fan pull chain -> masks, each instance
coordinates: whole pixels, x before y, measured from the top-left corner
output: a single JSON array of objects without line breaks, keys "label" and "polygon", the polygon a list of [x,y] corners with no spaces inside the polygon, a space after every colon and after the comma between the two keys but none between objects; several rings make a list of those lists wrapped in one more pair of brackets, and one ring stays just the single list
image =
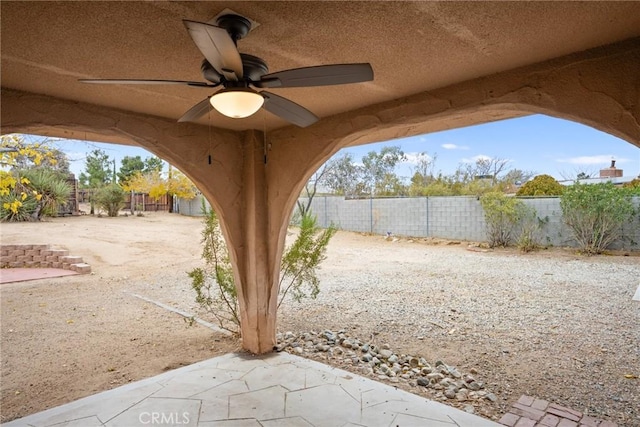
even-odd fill
[{"label": "fan pull chain", "polygon": [[263,147],[264,163],[266,166],[267,162],[267,146],[266,125],[266,119],[265,117],[266,113],[263,108],[262,114],[263,116]]},{"label": "fan pull chain", "polygon": [[211,108],[207,108],[208,114],[208,120],[209,124],[208,129],[208,138],[209,142],[208,155],[208,164],[210,165],[212,164],[211,147],[212,142],[211,141]]}]

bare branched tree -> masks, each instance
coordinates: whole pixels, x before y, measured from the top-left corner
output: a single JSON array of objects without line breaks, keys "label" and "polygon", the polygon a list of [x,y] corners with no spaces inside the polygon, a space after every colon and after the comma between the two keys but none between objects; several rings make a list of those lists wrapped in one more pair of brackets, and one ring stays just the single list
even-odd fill
[{"label": "bare branched tree", "polygon": [[599,172],[596,168],[592,167],[584,166],[574,167],[573,170],[564,170],[559,172],[559,174],[563,180],[572,181],[584,179],[595,178],[599,176]]},{"label": "bare branched tree", "polygon": [[[312,176],[305,185],[305,187],[301,193],[301,197],[297,201],[297,206],[300,216],[303,217],[309,212],[313,199],[317,193],[318,187],[323,181],[323,180],[332,166],[330,163],[326,163],[317,171]],[[301,201],[302,197],[306,197],[306,201]]]},{"label": "bare branched tree", "polygon": [[516,169],[511,169],[506,173],[502,179],[506,183],[511,185],[516,184],[524,184],[532,178],[538,174],[533,171],[524,170]]},{"label": "bare branched tree", "polygon": [[433,176],[435,165],[437,158],[437,153],[432,156],[426,152],[422,152],[417,156],[416,163],[413,170],[414,174],[418,174],[425,180]]},{"label": "bare branched tree", "polygon": [[467,170],[472,177],[483,176],[491,176],[494,181],[505,171],[510,161],[510,160],[497,157],[493,158],[485,157],[477,159],[475,163],[467,165]]}]

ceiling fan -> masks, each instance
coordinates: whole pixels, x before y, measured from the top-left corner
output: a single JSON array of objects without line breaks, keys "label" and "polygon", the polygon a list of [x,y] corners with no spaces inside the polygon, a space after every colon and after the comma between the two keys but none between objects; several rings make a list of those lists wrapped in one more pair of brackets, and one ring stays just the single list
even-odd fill
[{"label": "ceiling fan", "polygon": [[221,87],[223,88],[192,107],[178,121],[183,122],[196,120],[208,112],[211,106],[224,115],[234,118],[242,118],[250,116],[263,107],[271,113],[297,126],[306,127],[316,122],[319,118],[310,111],[294,102],[270,92],[263,90],[258,92],[254,89],[322,86],[363,82],[373,80],[373,71],[370,64],[364,63],[323,65],[292,69],[270,73],[265,61],[256,56],[240,53],[237,48],[237,41],[246,36],[251,29],[251,21],[237,14],[225,14],[216,19],[216,25],[188,20],[182,20],[194,42],[205,58],[202,63],[201,70],[204,78],[208,82],[165,80],[109,79],[80,79],[84,83],[113,84],[143,84],[152,85],[173,84],[209,88]]}]

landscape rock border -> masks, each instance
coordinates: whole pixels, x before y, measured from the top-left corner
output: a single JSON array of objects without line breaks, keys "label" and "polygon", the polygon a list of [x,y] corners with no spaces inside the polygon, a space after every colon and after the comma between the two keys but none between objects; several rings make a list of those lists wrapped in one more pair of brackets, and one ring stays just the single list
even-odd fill
[{"label": "landscape rock border", "polygon": [[475,377],[478,373],[474,368],[468,373],[462,373],[458,369],[439,360],[432,364],[422,357],[413,355],[398,354],[387,344],[378,346],[351,336],[344,330],[336,331],[324,330],[322,332],[310,331],[296,334],[290,331],[276,334],[277,344],[273,350],[280,352],[284,351],[301,356],[331,362],[354,369],[361,375],[393,384],[402,383],[430,391],[433,397],[472,414],[476,413],[477,406],[484,406],[481,415],[495,418],[496,408],[492,410],[486,407],[498,401],[497,396],[485,387],[484,383]]}]

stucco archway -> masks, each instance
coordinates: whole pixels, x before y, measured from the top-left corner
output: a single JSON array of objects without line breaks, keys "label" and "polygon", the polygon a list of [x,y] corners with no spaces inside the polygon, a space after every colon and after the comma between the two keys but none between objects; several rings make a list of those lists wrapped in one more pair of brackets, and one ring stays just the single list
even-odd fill
[{"label": "stucco archway", "polygon": [[[508,71],[331,116],[306,129],[287,127],[265,133],[254,130],[233,131],[192,124],[177,124],[172,120],[6,88],[2,89],[2,133],[19,132],[107,142],[136,144],[169,161],[186,173],[198,186],[219,213],[233,262],[241,309],[243,346],[254,353],[271,352],[275,342],[278,271],[290,213],[305,181],[325,161],[343,147],[370,143],[524,115],[538,112],[583,123],[622,138],[640,147],[640,38]],[[209,153],[213,159],[212,165],[207,162]]]}]

